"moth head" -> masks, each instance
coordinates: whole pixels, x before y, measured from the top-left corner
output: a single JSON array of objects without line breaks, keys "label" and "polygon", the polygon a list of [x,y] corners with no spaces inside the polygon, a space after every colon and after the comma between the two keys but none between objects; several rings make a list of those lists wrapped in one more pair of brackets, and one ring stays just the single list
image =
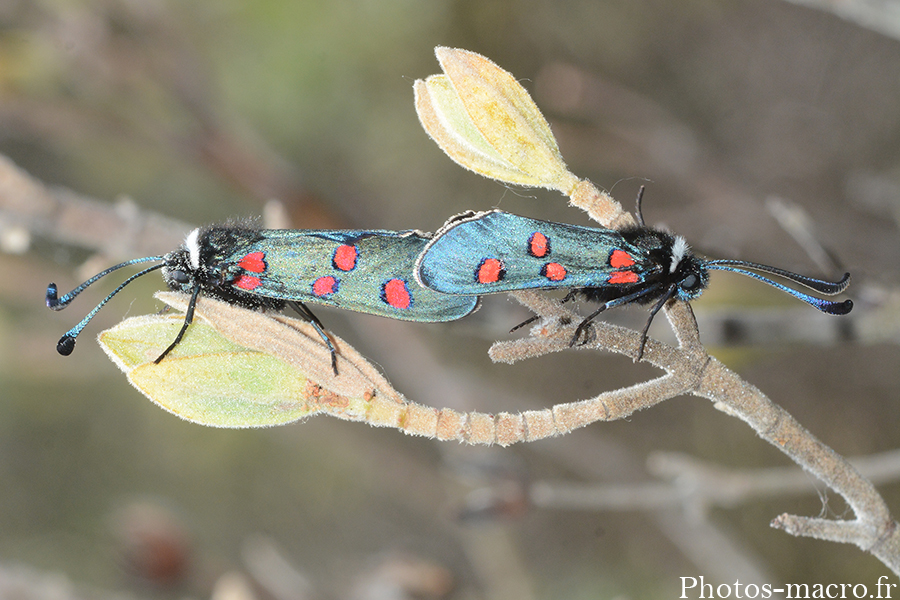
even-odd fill
[{"label": "moth head", "polygon": [[708,271],[703,261],[694,255],[684,238],[680,236],[676,236],[673,241],[671,253],[671,261],[669,267],[669,271],[676,285],[676,295],[680,300],[689,301],[698,297],[707,286],[709,281]]}]

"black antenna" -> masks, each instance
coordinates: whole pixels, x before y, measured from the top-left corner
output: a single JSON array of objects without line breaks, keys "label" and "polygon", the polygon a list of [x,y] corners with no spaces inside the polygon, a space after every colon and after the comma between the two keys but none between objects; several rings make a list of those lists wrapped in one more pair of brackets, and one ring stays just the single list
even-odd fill
[{"label": "black antenna", "polygon": [[850,299],[840,302],[824,300],[804,293],[774,281],[747,269],[752,269],[776,275],[825,295],[835,295],[841,293],[849,286],[850,274],[846,273],[840,281],[832,282],[806,277],[786,270],[751,262],[735,260],[713,260],[705,262],[705,266],[711,270],[719,270],[735,272],[755,279],[778,289],[810,305],[827,314],[842,315],[849,313],[852,309],[854,303]]},{"label": "black antenna", "polygon": [[645,189],[645,185],[641,185],[638,191],[636,199],[636,204],[635,215],[637,219],[638,225],[641,227],[645,227],[645,222],[643,218],[642,211],[642,200]]},{"label": "black antenna", "polygon": [[121,268],[144,262],[157,261],[163,261],[165,257],[159,256],[133,259],[120,263],[101,272],[95,275],[63,296],[62,299],[58,298],[58,289],[55,283],[49,283],[46,295],[46,304],[48,308],[56,311],[64,309],[76,297],[89,286],[105,276]]}]

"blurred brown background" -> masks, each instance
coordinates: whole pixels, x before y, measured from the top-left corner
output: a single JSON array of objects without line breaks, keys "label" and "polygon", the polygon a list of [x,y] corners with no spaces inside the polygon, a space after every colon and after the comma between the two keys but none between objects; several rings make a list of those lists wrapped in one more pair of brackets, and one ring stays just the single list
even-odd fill
[{"label": "blurred brown background", "polygon": [[[881,33],[816,9],[775,0],[456,1],[308,1],[0,0],[0,151],[42,182],[108,202],[109,214],[133,214],[133,205],[192,225],[260,214],[267,199],[283,201],[293,228],[338,227],[433,230],[457,211],[495,207],[540,218],[588,224],[556,193],[508,188],[461,169],[444,156],[419,127],[412,103],[412,81],[439,71],[432,47],[445,44],[481,52],[521,79],[549,118],[572,171],[605,187],[629,209],[641,184],[647,221],[666,224],[712,257],[749,259],[821,277],[833,276],[778,226],[766,201],[776,197],[805,209],[817,237],[853,275],[854,311],[838,329],[831,318],[813,321],[808,330],[747,346],[709,347],[843,456],[885,452],[899,445],[900,355],[892,297],[899,283],[900,46],[889,11],[876,16]],[[827,491],[713,508],[702,522],[681,511],[564,511],[530,508],[516,502],[520,482],[546,479],[609,484],[647,482],[646,459],[654,451],[676,451],[729,468],[787,466],[787,460],[743,425],[695,399],[676,399],[621,423],[598,424],[561,438],[506,449],[461,447],[326,418],[269,430],[225,431],[184,423],[136,393],[90,338],[127,315],[153,312],[156,275],[136,284],[98,315],[69,359],[56,355],[55,341],[116,283],[111,280],[58,314],[43,307],[45,285],[55,280],[63,292],[112,262],[172,249],[177,226],[154,247],[103,244],[103,230],[74,244],[64,231],[32,227],[27,245],[14,208],[0,205],[4,245],[0,271],[0,594],[16,581],[38,598],[45,586],[70,584],[85,594],[206,598],[219,593],[240,572],[258,598],[676,598],[682,575],[721,584],[749,572],[755,583],[874,583],[888,569],[856,548],[788,537],[767,525],[780,512],[850,518],[842,501]],[[529,410],[590,396],[658,374],[623,357],[574,351],[513,366],[489,364],[486,348],[529,314],[501,296],[464,321],[443,325],[411,325],[313,307],[325,324],[379,364],[399,390],[420,403],[489,412]],[[703,339],[716,342],[716,312],[730,306],[732,320],[766,305],[788,325],[812,310],[747,279],[717,274],[695,310],[712,319]],[[514,497],[501,513],[460,520],[458,513],[478,507],[478,489],[503,482]],[[640,327],[647,313],[629,308],[609,317]],[[880,486],[891,507],[900,506],[898,485]],[[664,319],[657,319],[653,335],[667,336]]]}]

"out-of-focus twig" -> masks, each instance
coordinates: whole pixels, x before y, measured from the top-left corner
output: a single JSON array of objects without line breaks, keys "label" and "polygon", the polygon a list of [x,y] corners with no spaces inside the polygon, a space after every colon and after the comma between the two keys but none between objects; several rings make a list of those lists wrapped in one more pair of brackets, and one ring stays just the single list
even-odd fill
[{"label": "out-of-focus twig", "polygon": [[[796,467],[784,467],[760,469],[727,469],[678,453],[656,453],[648,459],[649,471],[663,481],[629,484],[608,484],[594,485],[552,481],[536,481],[529,488],[528,498],[534,505],[544,508],[582,510],[659,510],[676,506],[693,515],[702,515],[711,507],[731,508],[739,504],[766,497],[815,493],[814,479]],[[880,454],[849,459],[862,475],[877,483],[896,481],[900,476],[900,451],[894,450]]]},{"label": "out-of-focus twig", "polygon": [[20,600],[82,600],[88,598],[99,600],[134,600],[139,597],[132,593],[120,593],[96,589],[88,589],[72,581],[68,577],[57,572],[43,572],[23,565],[0,564],[0,598],[14,598]]},{"label": "out-of-focus twig", "polygon": [[113,205],[83,196],[64,188],[46,186],[18,167],[7,157],[0,155],[0,228],[21,228],[31,236],[38,236],[59,244],[72,246],[102,254],[110,260],[158,254],[176,248],[191,227],[185,223],[143,210],[130,200],[122,200]]},{"label": "out-of-focus twig", "polygon": [[900,6],[894,0],[786,0],[791,3],[831,13],[841,18],[871,30],[896,39],[900,39]]},{"label": "out-of-focus twig", "polygon": [[276,600],[306,600],[317,597],[314,587],[307,576],[292,565],[278,546],[274,539],[260,535],[256,535],[245,540],[242,546],[242,555],[243,563],[258,585]]}]

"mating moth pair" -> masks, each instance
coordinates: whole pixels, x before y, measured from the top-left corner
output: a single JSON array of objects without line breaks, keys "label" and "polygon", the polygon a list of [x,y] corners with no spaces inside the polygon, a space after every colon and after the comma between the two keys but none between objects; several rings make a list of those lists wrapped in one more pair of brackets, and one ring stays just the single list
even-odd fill
[{"label": "mating moth pair", "polygon": [[72,352],[77,336],[106,303],[134,279],[159,268],[168,288],[191,295],[183,326],[169,347],[156,360],[157,364],[179,343],[192,321],[196,300],[203,295],[252,309],[280,310],[290,305],[315,327],[332,353],[332,365],[337,375],[335,351],[322,325],[304,303],[311,302],[408,321],[439,322],[458,320],[475,310],[480,295],[527,289],[569,289],[569,296],[601,303],[578,327],[572,344],[576,343],[592,320],[606,309],[630,303],[653,304],[638,353],[640,359],[652,317],[671,299],[693,301],[708,286],[710,270],[732,271],[760,280],[826,313],[838,315],[850,313],[852,301],[825,301],[758,274],[769,273],[829,296],[843,292],[849,284],[849,273],[838,282],[819,280],[769,266],[744,261],[706,259],[694,254],[683,237],[644,225],[638,209],[639,225],[622,231],[541,221],[496,210],[454,216],[434,236],[417,231],[355,230],[267,230],[245,225],[213,226],[191,230],[182,246],[166,255],[133,259],[108,268],[59,298],[56,284],[49,284],[45,301],[52,310],[61,310],[90,285],[119,268],[149,262],[156,263],[127,279],[61,338],[56,349],[65,356]]}]

